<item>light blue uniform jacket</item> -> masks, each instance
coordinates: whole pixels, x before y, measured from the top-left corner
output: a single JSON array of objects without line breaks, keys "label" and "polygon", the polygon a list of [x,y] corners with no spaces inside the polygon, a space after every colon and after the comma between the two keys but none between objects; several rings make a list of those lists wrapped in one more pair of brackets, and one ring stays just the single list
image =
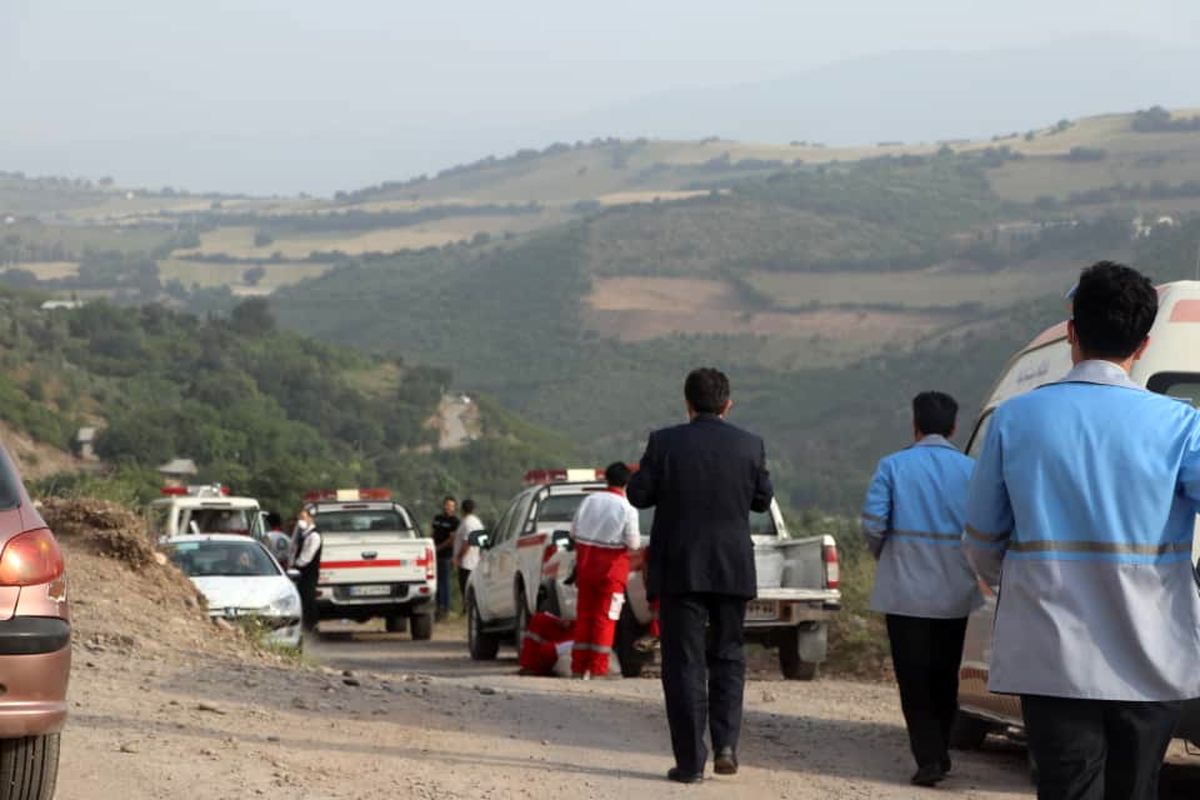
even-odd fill
[{"label": "light blue uniform jacket", "polygon": [[970,489],[964,547],[970,561],[987,583],[1000,585],[988,686],[995,692],[1125,701],[1166,701],[1200,697],[1200,599],[1191,558],[1194,519],[1200,494],[1200,415],[1186,403],[1142,390],[1113,364],[1091,360],[1077,365],[1063,380],[1009,400],[994,411]]},{"label": "light blue uniform jacket", "polygon": [[982,602],[974,575],[962,552],[961,541],[965,518],[967,493],[974,461],[961,453],[942,436],[926,436],[912,446],[881,459],[867,493],[862,516],[863,531],[869,547],[879,562],[869,608],[877,612],[915,617],[948,619],[965,617]]}]

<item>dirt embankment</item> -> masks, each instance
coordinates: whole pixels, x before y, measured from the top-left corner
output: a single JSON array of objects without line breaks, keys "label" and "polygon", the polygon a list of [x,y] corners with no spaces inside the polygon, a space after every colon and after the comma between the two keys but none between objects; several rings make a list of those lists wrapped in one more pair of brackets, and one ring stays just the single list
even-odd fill
[{"label": "dirt embankment", "polygon": [[170,651],[182,654],[197,650],[210,654],[258,657],[257,650],[240,630],[214,624],[208,617],[203,598],[188,579],[156,551],[140,517],[122,506],[104,500],[48,498],[39,507],[48,526],[54,531],[65,554],[76,652],[112,647],[128,653],[139,651],[150,653]]}]

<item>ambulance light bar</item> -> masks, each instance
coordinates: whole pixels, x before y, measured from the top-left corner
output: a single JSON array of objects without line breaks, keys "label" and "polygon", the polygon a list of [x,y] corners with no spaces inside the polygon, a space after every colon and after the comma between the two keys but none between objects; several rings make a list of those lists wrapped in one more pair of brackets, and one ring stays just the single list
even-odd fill
[{"label": "ambulance light bar", "polygon": [[304,500],[308,502],[351,502],[374,501],[391,501],[391,493],[389,489],[383,488],[353,488],[351,489],[325,489],[311,490],[305,493]]},{"label": "ambulance light bar", "polygon": [[195,497],[217,497],[230,495],[230,487],[217,483],[215,484],[162,487],[160,491],[162,496],[174,497],[178,496]]},{"label": "ambulance light bar", "polygon": [[[524,485],[531,486],[550,483],[577,482],[605,481],[605,468],[558,468],[556,469],[532,469],[526,472],[524,479]],[[636,472],[639,466],[636,462],[628,464],[631,472]]]}]

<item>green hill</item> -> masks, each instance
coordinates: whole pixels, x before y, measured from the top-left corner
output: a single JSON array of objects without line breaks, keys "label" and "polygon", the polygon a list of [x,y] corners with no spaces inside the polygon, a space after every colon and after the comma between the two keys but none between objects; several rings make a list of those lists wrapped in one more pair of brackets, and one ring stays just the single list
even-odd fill
[{"label": "green hill", "polygon": [[[428,424],[453,376],[448,370],[377,358],[276,330],[265,302],[249,301],[235,309],[231,318],[203,320],[150,305],[130,311],[98,302],[73,311],[43,311],[35,297],[9,293],[1,297],[7,322],[0,334],[0,355],[5,367],[0,384],[0,416],[16,429],[65,449],[82,422],[101,426],[96,450],[135,493],[155,492],[153,468],[176,455],[196,459],[204,481],[220,481],[284,510],[295,507],[305,489],[324,486],[387,485],[425,516],[445,491],[477,495],[490,512],[506,501],[526,468],[567,462],[574,453],[570,442],[531,426],[483,398],[483,435],[462,449],[436,451],[437,433]],[[48,481],[44,487],[63,489],[93,478],[78,476]]]}]

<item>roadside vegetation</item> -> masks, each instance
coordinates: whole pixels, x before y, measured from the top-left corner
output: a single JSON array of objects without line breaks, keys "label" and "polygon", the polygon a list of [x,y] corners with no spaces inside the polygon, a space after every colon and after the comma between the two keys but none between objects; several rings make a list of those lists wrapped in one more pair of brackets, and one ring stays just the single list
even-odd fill
[{"label": "roadside vegetation", "polygon": [[[276,508],[293,508],[307,488],[343,485],[389,485],[424,517],[443,491],[482,492],[485,509],[505,503],[525,468],[563,461],[570,445],[529,425],[499,416],[496,436],[483,438],[454,455],[432,451],[438,435],[427,423],[454,377],[447,370],[369,356],[278,330],[265,302],[250,300],[237,307],[231,317],[203,319],[151,305],[132,310],[95,302],[77,310],[42,311],[35,297],[10,292],[3,297],[9,323],[0,332],[0,358],[5,368],[0,385],[0,415],[20,430],[66,450],[77,428],[86,423],[101,427],[95,449],[114,470],[99,477],[90,473],[47,478],[39,488],[58,494],[97,494],[125,502],[143,500],[158,489],[155,467],[176,456],[194,458],[201,471],[198,480],[221,481]],[[382,382],[364,382],[363,374],[384,376]]]}]

